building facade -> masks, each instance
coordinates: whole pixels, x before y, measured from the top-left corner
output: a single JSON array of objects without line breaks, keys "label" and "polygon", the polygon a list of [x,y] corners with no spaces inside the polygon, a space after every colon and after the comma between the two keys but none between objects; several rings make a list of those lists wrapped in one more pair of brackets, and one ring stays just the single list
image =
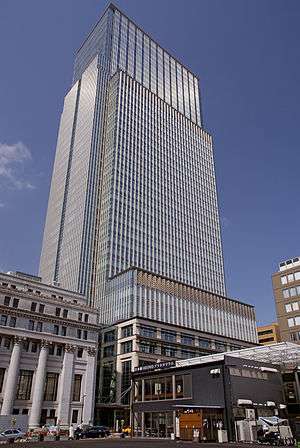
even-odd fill
[{"label": "building facade", "polygon": [[96,365],[99,329],[98,322],[98,312],[86,305],[86,298],[78,293],[71,292],[61,288],[42,283],[40,278],[21,273],[0,274],[0,415],[28,415],[30,428],[39,427],[47,422],[65,427],[69,426],[71,422],[75,424],[92,422],[94,417],[94,398],[96,378]]},{"label": "building facade", "polygon": [[96,422],[117,428],[123,423],[129,424],[129,408],[131,377],[131,372],[139,368],[159,362],[167,364],[177,359],[187,359],[209,354],[235,350],[253,346],[250,342],[198,331],[181,326],[170,325],[159,321],[137,317],[132,319],[121,321],[112,326],[102,329],[101,348],[99,352],[99,375],[96,390]]},{"label": "building facade", "polygon": [[251,348],[247,350],[249,356],[243,359],[243,349],[239,354],[225,353],[212,356],[208,356],[182,361],[178,361],[172,366],[161,364],[137,368],[133,376],[132,401],[132,426],[134,430],[134,435],[145,437],[171,437],[172,432],[178,438],[185,440],[193,440],[196,429],[201,442],[218,442],[218,430],[223,430],[226,434],[222,441],[256,441],[257,420],[259,417],[286,416],[285,405],[280,367],[266,361],[258,360],[251,356]]},{"label": "building facade", "polygon": [[[298,344],[300,343],[300,257],[296,257],[279,263],[279,270],[272,275],[273,292],[274,296],[278,323],[282,341],[291,341]],[[289,417],[294,429],[300,436],[300,374],[298,368],[286,369],[283,375],[284,388]]]},{"label": "building facade", "polygon": [[[47,283],[58,281],[63,287],[84,293],[100,312],[100,321],[107,324],[138,315],[146,318],[146,298],[153,295],[152,287],[139,288],[139,271],[147,272],[155,278],[169,279],[170,283],[203,290],[221,296],[225,296],[225,287],[212,139],[202,126],[198,79],[193,73],[152,39],[113,5],[109,6],[77,52],[75,63],[73,84],[65,99],[60,125],[45,227],[39,273]],[[165,318],[169,323],[181,323],[184,318],[181,301],[169,292],[162,307],[170,300],[179,316],[177,321]],[[198,299],[185,299],[189,307],[194,307]]]},{"label": "building facade", "polygon": [[259,344],[264,345],[269,345],[269,344],[281,342],[279,327],[278,323],[270,323],[272,324],[257,327],[258,340]]},{"label": "building facade", "polygon": [[300,339],[300,258],[298,257],[280,263],[278,271],[272,275],[273,290],[277,315],[277,320],[282,340],[283,341],[290,341],[299,343]]}]

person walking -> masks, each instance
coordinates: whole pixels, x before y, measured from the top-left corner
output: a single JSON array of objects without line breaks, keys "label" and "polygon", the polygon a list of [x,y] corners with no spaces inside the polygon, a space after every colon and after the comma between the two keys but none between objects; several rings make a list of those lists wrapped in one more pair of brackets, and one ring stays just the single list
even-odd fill
[{"label": "person walking", "polygon": [[72,424],[71,424],[69,428],[69,440],[74,440],[74,428]]}]

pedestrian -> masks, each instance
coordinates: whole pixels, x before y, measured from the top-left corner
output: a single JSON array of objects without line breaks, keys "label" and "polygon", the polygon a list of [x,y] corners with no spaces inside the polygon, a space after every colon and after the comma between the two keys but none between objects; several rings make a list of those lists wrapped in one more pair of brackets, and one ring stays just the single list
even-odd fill
[{"label": "pedestrian", "polygon": [[72,423],[69,428],[69,440],[74,440],[74,428]]}]

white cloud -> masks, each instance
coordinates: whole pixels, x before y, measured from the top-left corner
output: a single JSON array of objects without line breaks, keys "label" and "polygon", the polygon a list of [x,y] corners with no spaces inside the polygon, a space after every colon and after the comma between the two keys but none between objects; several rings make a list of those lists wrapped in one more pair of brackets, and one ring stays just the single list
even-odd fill
[{"label": "white cloud", "polygon": [[21,190],[22,189],[31,189],[35,188],[30,182],[22,178],[21,174],[24,163],[32,159],[31,153],[24,143],[20,142],[15,143],[10,145],[5,143],[0,143],[0,181],[2,186],[11,187]]},{"label": "white cloud", "polygon": [[6,205],[4,203],[0,202],[0,208],[2,208]]}]

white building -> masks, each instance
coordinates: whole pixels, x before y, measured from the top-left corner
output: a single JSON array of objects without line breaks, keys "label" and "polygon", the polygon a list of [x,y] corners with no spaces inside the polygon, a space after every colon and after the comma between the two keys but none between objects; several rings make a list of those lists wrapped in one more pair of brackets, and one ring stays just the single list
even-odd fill
[{"label": "white building", "polygon": [[1,415],[29,414],[29,427],[37,427],[48,422],[60,424],[61,428],[72,423],[88,423],[93,420],[96,373],[96,360],[99,328],[97,311],[86,305],[85,297],[80,294],[42,283],[40,278],[19,273],[0,274],[0,405]]}]

